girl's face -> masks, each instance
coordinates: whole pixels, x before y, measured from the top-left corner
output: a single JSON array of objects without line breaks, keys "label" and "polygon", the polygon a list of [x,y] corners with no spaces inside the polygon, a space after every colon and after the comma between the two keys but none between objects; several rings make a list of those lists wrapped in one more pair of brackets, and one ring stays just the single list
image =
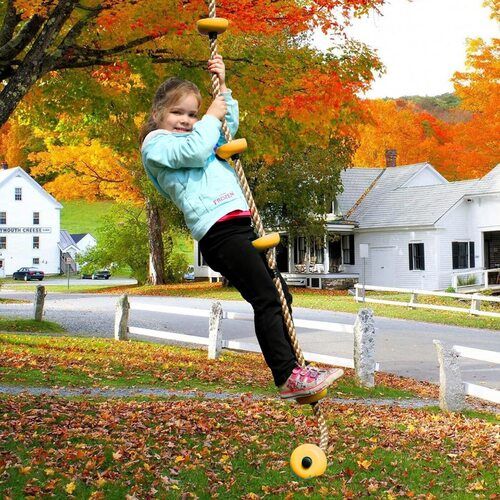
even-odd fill
[{"label": "girl's face", "polygon": [[159,124],[159,128],[167,130],[171,132],[180,133],[188,133],[192,131],[193,126],[198,120],[199,103],[197,97],[193,94],[186,94],[184,97],[180,98],[176,104],[165,110],[162,119]]}]

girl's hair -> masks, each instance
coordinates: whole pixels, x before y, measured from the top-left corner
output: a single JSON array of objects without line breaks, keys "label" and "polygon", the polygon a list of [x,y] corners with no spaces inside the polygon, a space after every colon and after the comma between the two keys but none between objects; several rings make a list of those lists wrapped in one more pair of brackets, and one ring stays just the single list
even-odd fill
[{"label": "girl's hair", "polygon": [[162,83],[157,90],[154,97],[150,113],[147,119],[141,128],[139,138],[141,144],[149,133],[159,128],[159,124],[166,109],[170,108],[176,104],[181,98],[188,94],[193,94],[197,99],[201,106],[201,94],[197,86],[193,83],[189,81],[175,77],[171,77]]}]

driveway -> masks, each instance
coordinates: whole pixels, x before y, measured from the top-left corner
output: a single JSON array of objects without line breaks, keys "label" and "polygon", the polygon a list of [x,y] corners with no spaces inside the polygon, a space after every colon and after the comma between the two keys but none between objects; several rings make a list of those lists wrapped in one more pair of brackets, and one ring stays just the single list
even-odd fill
[{"label": "driveway", "polygon": [[[375,321],[377,330],[376,341],[376,361],[380,363],[381,371],[437,383],[439,379],[438,363],[433,338],[448,344],[455,344],[500,352],[500,331],[467,328],[377,317]],[[45,319],[62,324],[71,334],[88,336],[113,337],[115,308],[118,296],[105,295],[49,293],[46,298]],[[213,300],[169,297],[131,297],[130,326],[162,330],[198,336],[208,336],[208,318],[201,318],[133,310],[134,304],[145,303],[208,310]],[[352,334],[308,330],[297,328],[301,347],[306,351],[352,358],[353,342]],[[495,365],[478,361],[460,359],[464,380],[500,389],[500,369]],[[222,330],[224,338],[257,344],[252,323],[247,321],[224,320]],[[350,324],[354,324],[355,314],[294,308],[294,318]],[[32,304],[0,304],[0,316],[32,317]],[[252,313],[250,306],[242,301],[221,301],[224,311]],[[33,299],[33,293],[0,291],[0,297]]]}]

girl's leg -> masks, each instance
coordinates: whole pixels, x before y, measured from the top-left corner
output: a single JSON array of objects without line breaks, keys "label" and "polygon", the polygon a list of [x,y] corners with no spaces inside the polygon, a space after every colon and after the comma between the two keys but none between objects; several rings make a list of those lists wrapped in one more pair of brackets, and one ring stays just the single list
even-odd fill
[{"label": "girl's leg", "polygon": [[[290,343],[283,319],[280,299],[272,278],[272,272],[269,268],[265,259],[253,246],[251,242],[256,237],[247,219],[236,219],[214,225],[207,234],[200,242],[200,249],[209,266],[223,275],[235,286],[242,295],[253,307],[255,318],[255,329],[258,341],[266,361],[272,372],[276,385],[282,385],[288,378],[297,365],[297,361]],[[287,300],[291,303],[291,296],[286,285],[282,279]]]}]

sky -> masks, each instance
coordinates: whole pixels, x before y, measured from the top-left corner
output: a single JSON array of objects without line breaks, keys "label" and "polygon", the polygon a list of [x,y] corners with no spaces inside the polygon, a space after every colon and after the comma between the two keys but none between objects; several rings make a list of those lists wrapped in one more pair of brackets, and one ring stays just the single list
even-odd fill
[{"label": "sky", "polygon": [[[489,18],[490,10],[482,6],[483,0],[392,0],[388,0],[381,10],[382,16],[373,12],[369,17],[353,20],[353,26],[347,30],[349,35],[377,50],[378,54],[386,68],[386,72],[373,83],[372,88],[365,96],[369,98],[388,97],[398,97],[406,95],[437,95],[453,91],[453,86],[450,80],[454,72],[464,69],[467,38],[478,38],[489,39],[500,36],[498,24]],[[314,39],[315,45],[322,49],[327,48],[330,42],[327,36],[317,33]]]}]

